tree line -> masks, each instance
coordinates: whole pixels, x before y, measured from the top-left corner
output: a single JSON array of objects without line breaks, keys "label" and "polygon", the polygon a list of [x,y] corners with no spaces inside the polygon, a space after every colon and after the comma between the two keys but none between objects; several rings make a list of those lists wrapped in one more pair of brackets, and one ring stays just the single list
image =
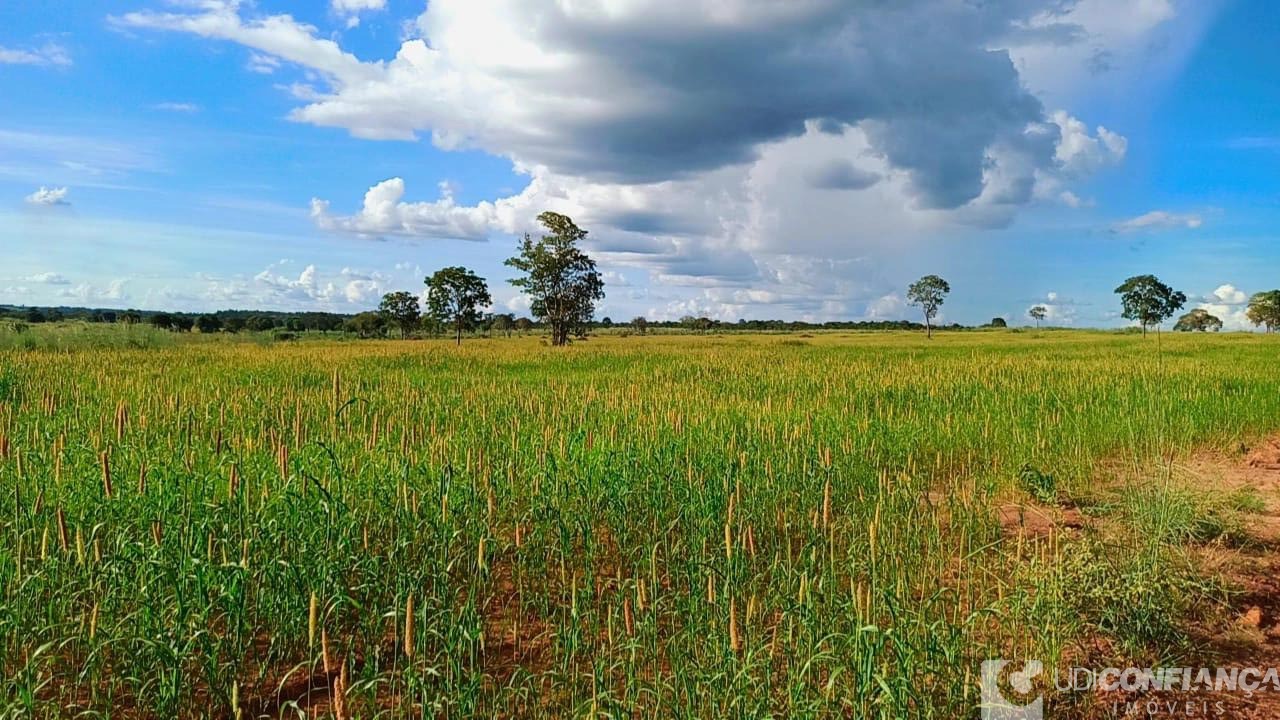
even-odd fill
[{"label": "tree line", "polygon": [[[448,266],[425,278],[425,305],[410,291],[398,291],[385,294],[377,310],[350,316],[319,312],[289,313],[229,310],[203,314],[53,308],[49,309],[0,307],[0,313],[32,324],[78,318],[93,322],[148,323],[157,328],[181,332],[197,329],[202,333],[281,330],[288,332],[343,330],[364,337],[382,337],[394,330],[404,339],[420,332],[436,335],[450,333],[460,345],[464,332],[479,330],[504,333],[537,329],[549,331],[551,345],[567,345],[571,336],[584,336],[590,329],[616,326],[610,318],[594,321],[595,305],[604,298],[604,284],[595,262],[578,246],[589,234],[566,215],[544,211],[537,219],[547,232],[536,240],[526,233],[505,265],[520,273],[507,281],[527,296],[532,319],[508,313],[485,313],[492,300],[486,280],[463,266]],[[632,331],[643,334],[652,327],[679,328],[700,332],[721,329],[758,330],[849,329],[923,329],[931,339],[935,321],[952,288],[941,276],[930,274],[907,286],[907,304],[921,309],[924,324],[907,321],[805,322],[742,320],[732,324],[705,317],[687,316],[678,321],[652,322],[641,316],[627,323]],[[1144,336],[1182,309],[1188,298],[1150,274],[1130,277],[1113,291],[1120,296],[1123,318],[1139,323]],[[1246,319],[1270,332],[1280,327],[1280,289],[1253,294],[1246,307]],[[1224,322],[1201,307],[1182,315],[1174,325],[1174,331],[1219,331]],[[1048,318],[1049,308],[1038,304],[1027,311],[1037,327]],[[1005,319],[995,318],[985,327],[1007,327]]]},{"label": "tree line", "polygon": [[[1122,317],[1138,323],[1144,336],[1152,328],[1159,329],[1160,325],[1182,309],[1188,299],[1184,292],[1175,290],[1152,274],[1132,276],[1114,290],[1121,297]],[[937,275],[926,275],[908,287],[907,296],[909,305],[921,308],[925,321],[926,332],[931,337],[932,327],[931,322],[937,315],[950,291],[949,283]],[[1250,299],[1246,308],[1246,318],[1256,326],[1264,326],[1269,333],[1280,326],[1280,289],[1255,293]],[[1203,308],[1196,308],[1178,318],[1173,329],[1180,332],[1203,331],[1218,331],[1223,328],[1224,322]],[[1028,310],[1028,316],[1038,325],[1048,317],[1048,307],[1037,304]],[[990,326],[1003,327],[1007,324],[1000,318],[994,318]]]}]

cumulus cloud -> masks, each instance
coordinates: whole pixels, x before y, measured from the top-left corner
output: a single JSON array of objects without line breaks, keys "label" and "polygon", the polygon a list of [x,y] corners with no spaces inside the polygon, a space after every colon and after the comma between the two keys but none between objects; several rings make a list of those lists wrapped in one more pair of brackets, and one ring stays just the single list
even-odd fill
[{"label": "cumulus cloud", "polygon": [[1101,126],[1096,127],[1096,135],[1091,135],[1083,122],[1064,111],[1058,110],[1051,114],[1051,120],[1060,129],[1060,140],[1053,155],[1065,172],[1072,177],[1087,176],[1108,165],[1115,164],[1123,160],[1127,152],[1128,142],[1126,138]]},{"label": "cumulus cloud", "polygon": [[60,66],[64,67],[72,65],[72,58],[65,48],[58,44],[50,43],[38,48],[30,49],[10,48],[0,45],[0,65],[7,64],[44,66]]},{"label": "cumulus cloud", "polygon": [[882,178],[879,174],[858,167],[848,160],[841,158],[835,158],[813,168],[805,175],[811,187],[833,190],[860,190],[865,189],[873,185]]},{"label": "cumulus cloud", "polygon": [[905,300],[897,293],[889,293],[873,300],[867,304],[865,311],[866,318],[873,320],[893,320],[902,319],[906,309]]},{"label": "cumulus cloud", "polygon": [[402,200],[405,193],[405,184],[402,178],[391,178],[375,185],[366,192],[362,208],[354,215],[343,217],[330,215],[328,201],[312,199],[311,214],[317,225],[328,230],[344,231],[366,236],[400,235],[482,240],[497,226],[504,210],[517,202],[518,198],[501,200],[497,203],[483,202],[475,206],[460,206],[455,202],[452,190],[448,183],[440,183],[440,198],[435,201],[408,203]]},{"label": "cumulus cloud", "polygon": [[1212,292],[1201,298],[1204,302],[1225,305],[1243,305],[1248,303],[1249,295],[1229,283],[1221,285]]},{"label": "cumulus cloud", "polygon": [[68,285],[70,282],[66,277],[58,273],[52,272],[45,272],[36,274],[22,279],[29,282],[51,285]]},{"label": "cumulus cloud", "polygon": [[[306,70],[305,81],[287,88],[298,104],[290,119],[377,140],[428,139],[442,149],[477,149],[506,158],[528,185],[514,194],[464,206],[446,185],[434,196],[395,177],[363,177],[364,198],[314,198],[311,214],[319,228],[370,238],[392,236],[476,239],[537,230],[534,217],[543,209],[564,212],[592,231],[588,243],[610,268],[648,272],[655,283],[697,288],[701,310],[729,316],[766,299],[736,294],[747,286],[767,292],[769,306],[810,315],[864,308],[886,294],[859,260],[926,249],[931,240],[969,230],[1006,227],[1031,202],[1089,206],[1071,185],[1125,159],[1128,141],[1121,134],[1072,116],[1059,93],[1048,110],[1039,98],[1062,53],[1080,57],[1141,44],[1144,34],[1169,22],[1169,13],[1136,13],[1095,0],[1000,0],[989,4],[943,0],[861,3],[828,0],[770,3],[749,0],[638,0],[574,3],[545,0],[434,0],[406,29],[407,38],[390,60],[363,60],[314,27],[285,14],[265,14],[248,2],[206,0],[166,12],[140,11],[111,18],[120,27],[182,32],[246,46],[252,71],[272,72],[286,62]],[[790,294],[775,271],[807,263],[817,285],[811,303]],[[900,50],[908,34],[914,51]]]},{"label": "cumulus cloud", "polygon": [[1246,315],[1249,295],[1232,284],[1226,283],[1219,286],[1215,290],[1200,297],[1195,307],[1204,310],[1223,321],[1223,330],[1233,331],[1251,330],[1256,328]]},{"label": "cumulus cloud", "polygon": [[[466,0],[435,0],[415,22],[416,33],[390,61],[364,62],[289,15],[246,16],[238,2],[210,0],[191,13],[134,12],[112,19],[121,26],[182,31],[236,42],[316,71],[324,81],[291,116],[298,121],[346,129],[360,138],[411,139],[427,132],[443,148],[477,147],[525,165],[600,182],[654,182],[752,161],[760,145],[799,135],[810,120],[829,128],[861,126],[875,151],[903,176],[912,202],[923,208],[956,208],[981,196],[992,149],[1016,150],[1037,168],[1054,163],[1055,142],[1027,139],[1029,126],[1057,132],[1001,45],[1013,29],[1058,6],[1052,2],[1008,2],[975,6],[938,0],[867,4],[823,0],[778,4],[744,0],[684,2],[649,0],[610,4],[517,0],[477,3]],[[909,27],[917,52],[901,53],[902,35]]]},{"label": "cumulus cloud", "polygon": [[1160,210],[1156,210],[1116,223],[1112,228],[1112,232],[1121,233],[1176,229],[1181,228],[1194,229],[1200,228],[1203,224],[1203,219],[1199,214],[1191,213],[1176,213]]},{"label": "cumulus cloud", "polygon": [[58,296],[82,304],[111,303],[128,300],[129,296],[125,290],[128,279],[114,279],[104,286],[88,283],[83,283],[59,291]]},{"label": "cumulus cloud", "polygon": [[1045,317],[1041,322],[1050,325],[1071,325],[1076,322],[1078,313],[1078,304],[1073,300],[1061,297],[1059,293],[1050,291],[1042,299],[1027,306],[1023,311],[1022,318],[1028,318],[1027,322],[1034,322],[1030,318],[1029,311],[1037,306],[1045,309]]},{"label": "cumulus cloud", "polygon": [[70,204],[67,199],[69,192],[68,188],[64,187],[49,187],[41,186],[38,190],[27,196],[25,200],[28,204],[44,206],[61,206]]},{"label": "cumulus cloud", "polygon": [[387,0],[331,0],[330,5],[332,11],[345,20],[348,28],[354,28],[360,24],[360,13],[386,10]]},{"label": "cumulus cloud", "polygon": [[394,289],[392,279],[377,271],[367,271],[345,267],[337,272],[324,272],[314,264],[309,264],[296,274],[285,271],[292,261],[283,259],[270,265],[250,278],[222,278],[211,276],[197,276],[198,280],[204,283],[202,295],[205,301],[222,304],[241,304],[255,307],[289,309],[307,309],[319,306],[338,311],[360,310],[373,306],[382,295]]}]

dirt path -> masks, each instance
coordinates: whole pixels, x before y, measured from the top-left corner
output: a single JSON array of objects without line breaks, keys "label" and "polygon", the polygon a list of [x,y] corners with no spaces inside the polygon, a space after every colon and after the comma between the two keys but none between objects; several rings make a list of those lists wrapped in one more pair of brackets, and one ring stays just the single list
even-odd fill
[{"label": "dirt path", "polygon": [[[1241,510],[1246,522],[1244,541],[1207,556],[1208,569],[1222,575],[1240,594],[1231,596],[1230,611],[1235,620],[1233,626],[1222,628],[1205,628],[1203,640],[1208,648],[1203,658],[1195,658],[1201,665],[1235,667],[1280,668],[1280,436],[1275,436],[1251,448],[1241,448],[1241,452],[1230,456],[1204,455],[1195,458],[1181,468],[1198,487],[1243,499]],[[1238,692],[1211,694],[1211,700],[1224,703],[1217,713],[1212,708],[1207,717],[1236,718],[1280,718],[1280,692],[1258,692],[1250,699]]]}]

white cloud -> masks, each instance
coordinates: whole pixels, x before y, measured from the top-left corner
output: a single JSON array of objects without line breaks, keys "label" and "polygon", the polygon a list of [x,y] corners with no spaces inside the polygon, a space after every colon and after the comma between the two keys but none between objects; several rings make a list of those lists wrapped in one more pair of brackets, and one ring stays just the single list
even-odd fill
[{"label": "white cloud", "polygon": [[50,43],[39,48],[27,49],[8,48],[0,45],[0,65],[9,64],[44,66],[60,66],[64,67],[72,65],[72,59],[65,48],[58,44]]},{"label": "white cloud", "polygon": [[58,296],[81,304],[114,303],[130,299],[125,290],[128,279],[116,279],[109,282],[105,287],[87,283],[82,283],[70,288],[59,291]]},{"label": "white cloud", "polygon": [[1060,128],[1061,138],[1055,150],[1055,158],[1068,176],[1077,177],[1091,174],[1106,166],[1122,162],[1127,152],[1128,142],[1126,138],[1101,126],[1096,127],[1096,136],[1091,136],[1085,124],[1061,109],[1051,114],[1051,121]]},{"label": "white cloud", "polygon": [[255,52],[251,52],[246,67],[252,72],[259,74],[270,75],[277,71],[282,65],[280,59],[274,56]]},{"label": "white cloud", "polygon": [[330,5],[332,11],[340,17],[344,19],[348,28],[354,28],[360,24],[360,14],[364,12],[380,11],[386,9],[387,0],[331,0]]},{"label": "white cloud", "polygon": [[1062,298],[1059,293],[1051,291],[1045,294],[1044,300],[1033,303],[1025,308],[1020,318],[1029,324],[1036,322],[1028,315],[1031,309],[1038,306],[1045,310],[1045,316],[1040,324],[1057,325],[1073,325],[1077,318],[1077,303],[1070,299]]},{"label": "white cloud", "polygon": [[[699,305],[668,309],[655,295],[653,312],[704,310],[727,316],[764,305],[816,318],[846,305],[870,308],[889,291],[873,269],[877,259],[927,252],[934,239],[1010,225],[1023,207],[1036,202],[1089,206],[1070,185],[1125,159],[1128,140],[1118,133],[1044,106],[1070,108],[1070,93],[1044,94],[1069,55],[1085,75],[1085,60],[1100,52],[1128,53],[1175,19],[1168,7],[1119,8],[1097,0],[1034,0],[989,4],[926,0],[896,3],[852,3],[828,0],[770,3],[753,0],[614,0],[607,2],[432,0],[391,60],[362,60],[316,28],[287,15],[264,14],[251,4],[208,0],[171,12],[136,12],[111,19],[116,25],[183,32],[237,43],[249,49],[251,70],[270,73],[286,61],[308,71],[306,81],[286,88],[300,104],[290,116],[294,121],[344,129],[358,138],[407,140],[425,136],[441,149],[479,149],[508,159],[528,185],[513,195],[462,206],[446,184],[433,199],[396,177],[362,177],[349,198],[313,199],[311,215],[320,228],[364,237],[480,238],[536,230],[533,216],[545,209],[569,214],[590,231],[589,245],[607,267],[619,272],[647,272],[655,284],[695,288]],[[799,271],[805,284],[793,293],[786,283]],[[900,51],[909,27],[915,52]],[[357,209],[352,207],[357,187],[368,189]],[[765,295],[736,295],[747,285]]]},{"label": "white cloud", "polygon": [[[826,129],[858,126],[875,152],[902,178],[899,185],[913,206],[955,209],[984,196],[992,163],[1021,166],[1014,190],[999,188],[1001,198],[1029,198],[1029,170],[1052,167],[1058,131],[1000,46],[1016,30],[1058,3],[1035,2],[976,7],[939,0],[886,4],[846,3],[823,0],[778,4],[746,0],[697,0],[694,10],[676,0],[634,0],[609,4],[519,0],[434,0],[415,23],[420,37],[406,40],[391,61],[364,62],[289,15],[242,15],[240,2],[207,0],[190,13],[135,12],[111,19],[120,26],[181,31],[232,41],[314,70],[325,87],[300,87],[294,92],[307,102],[291,116],[301,122],[344,128],[360,138],[411,139],[426,131],[441,148],[478,147],[529,168],[544,167],[557,176],[626,184],[670,180],[752,161],[761,146],[795,136],[812,120]],[[847,165],[819,176],[840,186],[866,186],[871,177]],[[909,27],[917,52],[901,53],[901,36]],[[701,66],[706,72],[672,74],[668,68]],[[939,67],[948,68],[945,82],[936,74]],[[769,103],[754,102],[763,92]]]},{"label": "white cloud", "polygon": [[1248,303],[1249,295],[1230,284],[1223,284],[1217,288],[1209,295],[1205,297],[1205,302],[1212,302],[1227,305],[1242,305]]},{"label": "white cloud", "polygon": [[902,319],[906,309],[905,302],[898,293],[889,293],[868,303],[866,308],[865,315],[870,320],[895,320]]},{"label": "white cloud", "polygon": [[66,277],[58,273],[52,272],[45,272],[22,278],[22,280],[29,282],[51,285],[68,285],[70,282]]},{"label": "white cloud", "polygon": [[154,109],[163,111],[189,114],[199,112],[201,109],[199,105],[187,102],[164,102],[153,105]]},{"label": "white cloud", "polygon": [[69,193],[68,187],[48,187],[42,186],[36,191],[26,197],[25,201],[30,204],[45,206],[49,206],[68,205],[67,197]]},{"label": "white cloud", "polygon": [[1071,191],[1062,191],[1059,196],[1060,201],[1065,205],[1072,208],[1092,207],[1096,203],[1091,199],[1082,198]]},{"label": "white cloud", "polygon": [[1113,232],[1122,233],[1149,230],[1162,230],[1183,228],[1192,229],[1200,228],[1203,224],[1203,218],[1199,214],[1189,213],[1176,213],[1160,210],[1156,210],[1115,224],[1112,228]]}]

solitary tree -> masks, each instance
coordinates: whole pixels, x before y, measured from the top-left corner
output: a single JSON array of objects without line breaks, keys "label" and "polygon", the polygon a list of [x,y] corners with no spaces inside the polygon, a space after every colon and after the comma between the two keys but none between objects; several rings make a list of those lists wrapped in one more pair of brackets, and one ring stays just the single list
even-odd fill
[{"label": "solitary tree", "polygon": [[646,318],[642,316],[636,316],[631,322],[631,324],[638,334],[646,334],[648,327],[648,322]]},{"label": "solitary tree", "polygon": [[1039,328],[1041,322],[1046,318],[1048,313],[1046,307],[1042,305],[1038,305],[1031,308],[1028,312],[1029,316],[1036,321],[1037,328]]},{"label": "solitary tree", "polygon": [[949,284],[939,276],[933,275],[927,275],[909,286],[907,294],[909,304],[921,308],[925,318],[927,337],[931,338],[932,327],[931,322],[937,315],[940,308],[950,290]]},{"label": "solitary tree", "polygon": [[1210,330],[1216,332],[1221,330],[1223,326],[1223,321],[1202,308],[1196,308],[1179,318],[1173,327],[1173,331],[1182,332],[1198,331],[1202,332]]},{"label": "solitary tree", "polygon": [[1185,294],[1174,290],[1160,281],[1154,275],[1141,275],[1129,278],[1114,291],[1121,296],[1123,310],[1122,317],[1139,322],[1145,338],[1148,327],[1154,326],[1158,328],[1160,324],[1182,308],[1186,300]]},{"label": "solitary tree", "polygon": [[403,291],[384,294],[379,307],[379,311],[389,324],[394,324],[399,328],[402,339],[407,338],[412,330],[418,325],[420,318],[420,308],[418,298],[409,292]]},{"label": "solitary tree", "polygon": [[481,308],[491,305],[492,301],[485,280],[464,267],[454,266],[441,269],[426,280],[428,291],[428,313],[441,322],[450,325],[455,329],[457,344],[461,344],[462,330],[472,327],[482,319]]},{"label": "solitary tree", "polygon": [[519,254],[507,260],[507,265],[521,271],[524,275],[509,281],[531,297],[531,314],[547,324],[551,330],[553,347],[567,344],[570,332],[589,323],[594,313],[595,303],[604,298],[603,281],[594,261],[576,246],[589,233],[577,226],[569,217],[551,212],[543,212],[537,219],[550,232],[535,242],[527,233],[518,248]]},{"label": "solitary tree", "polygon": [[1007,321],[1002,317],[995,317],[990,321],[989,326],[993,328],[1007,328]]},{"label": "solitary tree", "polygon": [[1265,326],[1269,333],[1280,326],[1280,289],[1256,293],[1251,298],[1246,311],[1246,317],[1256,326]]}]

